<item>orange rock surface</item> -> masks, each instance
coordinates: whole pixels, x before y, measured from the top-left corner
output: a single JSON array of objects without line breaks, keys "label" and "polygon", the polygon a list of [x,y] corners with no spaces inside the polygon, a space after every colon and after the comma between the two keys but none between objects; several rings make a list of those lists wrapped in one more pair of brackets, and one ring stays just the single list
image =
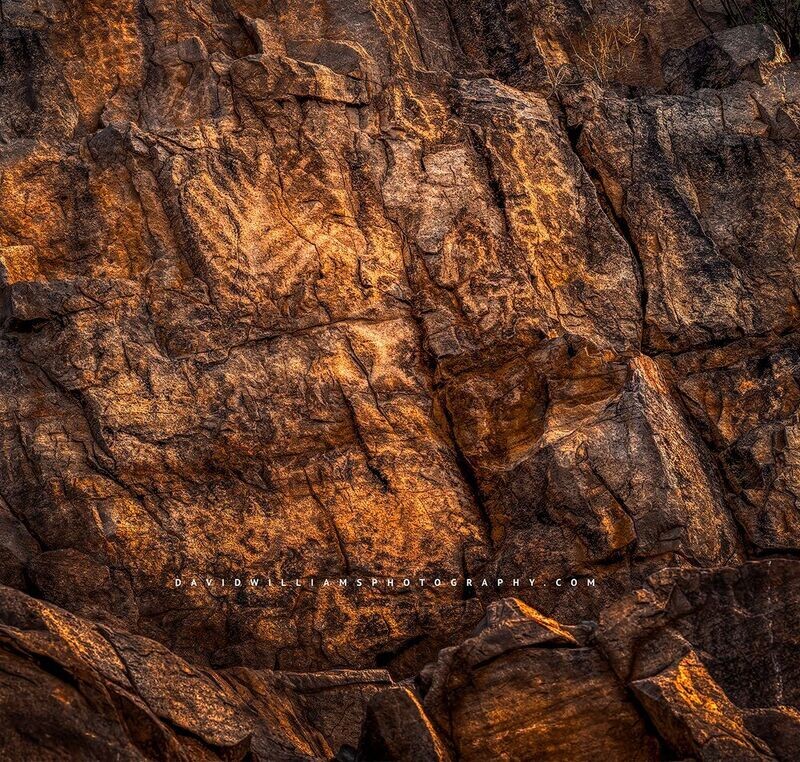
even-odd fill
[{"label": "orange rock surface", "polygon": [[763,8],[660,0],[652,3],[483,0],[86,1],[4,0],[0,13],[0,502],[0,746],[9,759],[642,759],[796,759],[800,749],[796,655],[800,474],[796,409],[800,403],[799,280],[800,75],[796,31],[765,26]]}]

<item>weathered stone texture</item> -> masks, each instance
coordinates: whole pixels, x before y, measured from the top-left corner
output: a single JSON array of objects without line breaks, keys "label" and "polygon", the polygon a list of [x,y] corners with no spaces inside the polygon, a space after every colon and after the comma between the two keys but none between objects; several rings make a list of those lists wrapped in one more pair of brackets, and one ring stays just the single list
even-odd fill
[{"label": "weathered stone texture", "polygon": [[[798,720],[788,632],[750,623],[777,616],[772,586],[795,589],[791,557],[800,550],[798,424],[800,71],[785,31],[764,26],[758,4],[684,0],[576,2],[490,0],[61,1],[3,0],[0,23],[0,578],[9,608],[2,697],[12,754],[103,757],[348,758],[642,758],[793,758]],[[508,589],[179,587],[173,578],[284,577],[538,577],[509,610],[492,608]],[[709,612],[671,621],[669,608],[702,593]],[[562,591],[546,581],[564,575],[595,579],[596,586]],[[21,685],[35,685],[36,697],[19,702]],[[659,611],[654,634],[642,611]],[[495,648],[490,666],[474,660]]]}]

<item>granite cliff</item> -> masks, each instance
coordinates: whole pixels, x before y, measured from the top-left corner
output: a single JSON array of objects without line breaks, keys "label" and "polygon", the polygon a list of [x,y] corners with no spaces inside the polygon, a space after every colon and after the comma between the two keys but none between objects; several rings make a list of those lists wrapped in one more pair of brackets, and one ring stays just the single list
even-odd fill
[{"label": "granite cliff", "polygon": [[[7,759],[507,760],[796,759],[800,753],[800,427],[800,70],[797,29],[770,1],[390,0],[119,0],[2,0],[0,58],[0,743]],[[529,578],[540,584],[524,587],[191,586],[187,581],[257,575],[285,578]]]}]

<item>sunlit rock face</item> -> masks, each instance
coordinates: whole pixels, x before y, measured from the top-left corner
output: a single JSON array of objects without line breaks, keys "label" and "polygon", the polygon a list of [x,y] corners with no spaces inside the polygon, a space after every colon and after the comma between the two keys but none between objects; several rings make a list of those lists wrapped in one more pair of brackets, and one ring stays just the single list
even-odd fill
[{"label": "sunlit rock face", "polygon": [[714,570],[673,568],[652,576],[646,587],[607,606],[597,623],[563,624],[513,598],[493,601],[467,639],[444,649],[413,678],[397,682],[383,669],[299,673],[238,667],[213,670],[188,663],[156,641],[116,628],[92,622],[9,588],[0,587],[0,744],[9,759],[262,760],[361,762],[443,762],[496,759],[596,760],[600,759],[795,760],[800,749],[800,717],[797,692],[800,562],[768,560]]},{"label": "sunlit rock face", "polygon": [[610,759],[793,760],[800,749],[800,724],[796,681],[784,682],[798,671],[797,627],[800,565],[795,561],[776,560],[747,563],[739,567],[708,570],[674,568],[653,576],[644,588],[608,606],[598,622],[566,627],[512,598],[492,603],[470,638],[445,650],[405,686],[383,685],[368,700],[360,743],[350,757],[359,760],[399,759],[452,760],[518,759],[585,760]]},{"label": "sunlit rock face", "polygon": [[[0,583],[101,629],[120,633],[191,669],[314,672],[310,686],[274,677],[280,707],[303,705],[291,754],[326,758],[348,743],[355,755],[405,755],[403,723],[419,724],[428,755],[499,755],[504,741],[470,709],[484,694],[504,701],[503,675],[487,676],[447,722],[415,686],[395,686],[366,711],[375,681],[406,678],[470,635],[492,601],[511,594],[561,628],[630,614],[611,605],[646,587],[653,573],[698,574],[800,550],[797,407],[800,403],[798,217],[800,78],[785,31],[771,29],[747,2],[733,19],[715,2],[601,3],[420,0],[51,2],[4,1],[0,18]],[[696,643],[659,671],[632,676],[618,672],[634,641],[620,639],[613,658],[583,630],[562,654],[526,653],[508,669],[514,686],[540,670],[569,673],[578,682],[518,699],[540,717],[560,702],[613,702],[614,717],[564,718],[585,725],[579,746],[521,727],[521,755],[545,747],[551,758],[628,754],[701,756],[718,731],[672,699],[684,681],[709,698],[718,688],[737,709],[735,735],[740,753],[788,755],[773,739],[794,721],[792,699],[744,705],[733,673],[719,679]],[[159,729],[157,751],[144,751],[113,713],[139,712],[127,698],[96,718],[109,742],[147,754],[180,754],[186,736]],[[211,750],[274,736],[287,718],[249,707],[250,725],[197,736]],[[333,669],[360,670],[345,726],[327,687]],[[371,581],[406,578],[449,581],[441,586],[372,585]],[[260,690],[252,685],[230,705],[237,716]],[[281,757],[266,741],[253,741],[252,754]],[[606,749],[591,742],[611,720]],[[233,586],[256,575],[275,584]],[[328,695],[310,708],[298,696]],[[189,700],[177,682],[170,701]]]}]

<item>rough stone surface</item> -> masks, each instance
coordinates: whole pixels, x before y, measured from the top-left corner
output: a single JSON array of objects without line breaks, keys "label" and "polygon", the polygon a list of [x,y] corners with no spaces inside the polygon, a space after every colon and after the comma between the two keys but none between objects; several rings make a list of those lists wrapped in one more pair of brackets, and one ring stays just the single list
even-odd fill
[{"label": "rough stone surface", "polygon": [[798,628],[798,565],[797,561],[768,560],[720,570],[667,570],[651,578],[648,587],[610,607],[601,614],[598,641],[617,675],[626,682],[668,746],[681,754],[701,759],[791,759],[800,739],[797,720]]},{"label": "rough stone surface", "polygon": [[748,27],[737,27],[704,38],[690,48],[675,50],[665,56],[662,63],[664,79],[670,92],[685,94],[701,88],[723,89],[741,80],[749,80],[764,85],[767,81],[772,70],[782,64],[789,63],[789,57],[777,33],[769,27],[762,24]]},{"label": "rough stone surface", "polygon": [[[367,698],[390,682],[389,674],[379,670],[351,671],[299,675],[241,668],[212,672],[189,664],[152,640],[94,624],[8,588],[0,588],[0,745],[6,759],[159,760],[232,759],[296,760],[329,759],[351,733],[346,724],[362,715]],[[338,710],[345,722],[334,722]]]},{"label": "rough stone surface", "polygon": [[[448,751],[419,758],[472,760],[500,759],[587,760],[605,759],[794,760],[800,741],[797,700],[800,563],[793,561],[760,561],[712,571],[671,569],[651,577],[645,588],[605,608],[597,626],[564,627],[513,599],[492,603],[473,637],[444,651],[412,682],[413,690],[385,687],[370,699],[357,760],[415,760],[413,749],[430,749],[433,742]],[[398,706],[401,694],[409,708]]]},{"label": "rough stone surface", "polygon": [[[797,758],[799,720],[792,619],[796,614],[794,557],[800,550],[800,355],[800,69],[754,3],[683,0],[576,2],[572,0],[297,0],[212,2],[4,0],[0,13],[0,582],[3,602],[2,732],[12,758],[311,758],[548,759]],[[224,587],[203,581],[255,576],[290,579],[361,578],[366,585]],[[506,580],[506,586],[385,588],[368,580],[405,577]],[[595,582],[557,589],[557,577]],[[531,577],[537,584],[510,589],[507,580]]]}]

